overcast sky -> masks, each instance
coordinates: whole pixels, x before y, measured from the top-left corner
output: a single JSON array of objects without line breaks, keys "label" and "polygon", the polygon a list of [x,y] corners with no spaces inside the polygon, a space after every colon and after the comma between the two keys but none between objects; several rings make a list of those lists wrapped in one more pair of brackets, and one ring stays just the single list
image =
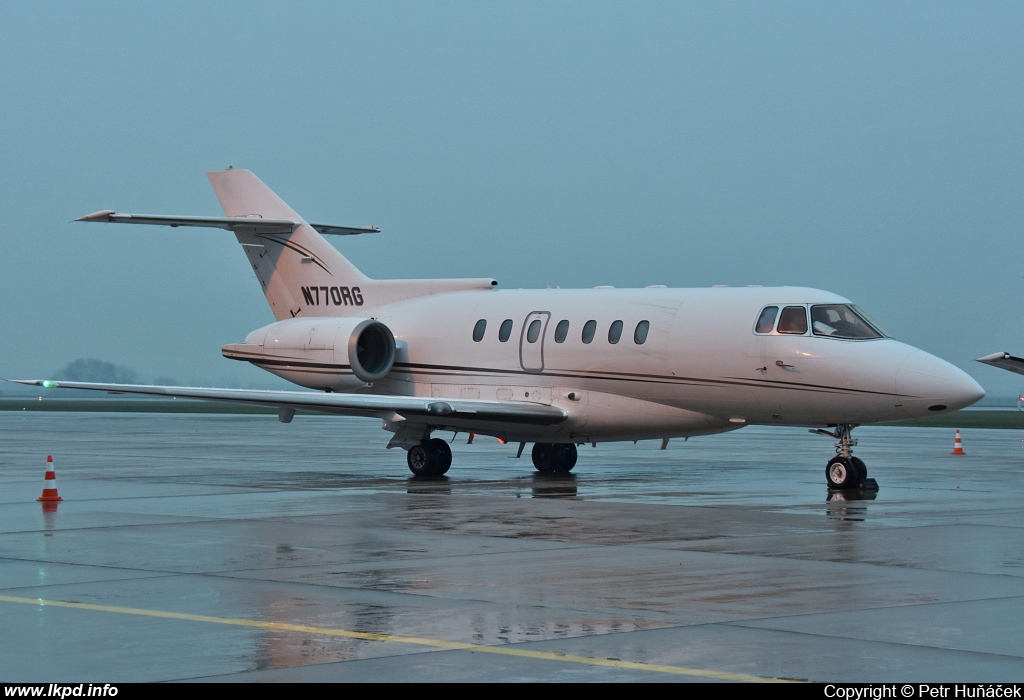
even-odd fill
[{"label": "overcast sky", "polygon": [[173,376],[183,383],[252,384],[270,375],[220,356],[220,347],[273,320],[245,256],[227,231],[70,224],[73,218],[104,208],[141,213],[222,214],[203,172],[232,165],[251,169],[307,219],[342,224],[378,224],[384,233],[334,241],[360,268],[373,277],[494,276],[504,288],[620,286],[804,285],[850,297],[897,338],[958,364],[994,395],[1016,395],[1024,378],[970,361],[999,349],[1024,354],[1021,289],[1024,278],[1024,3],[995,3],[376,2],[332,3],[0,2],[0,201],[4,213],[0,236],[0,376],[44,377],[76,357],[95,357],[136,368],[143,380]]}]

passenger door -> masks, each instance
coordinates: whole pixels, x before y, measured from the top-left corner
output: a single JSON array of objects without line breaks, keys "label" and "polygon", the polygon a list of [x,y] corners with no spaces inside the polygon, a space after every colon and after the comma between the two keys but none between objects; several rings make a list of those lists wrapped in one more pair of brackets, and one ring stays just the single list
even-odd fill
[{"label": "passenger door", "polygon": [[523,370],[527,372],[542,372],[544,368],[543,347],[546,334],[546,327],[550,318],[550,312],[542,311],[536,311],[528,314],[522,328],[520,343],[520,360]]}]

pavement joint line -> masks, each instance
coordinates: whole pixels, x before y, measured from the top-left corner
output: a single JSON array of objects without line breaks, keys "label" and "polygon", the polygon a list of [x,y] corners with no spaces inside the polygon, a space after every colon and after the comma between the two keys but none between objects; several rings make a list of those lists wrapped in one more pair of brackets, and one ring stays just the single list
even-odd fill
[{"label": "pavement joint line", "polygon": [[27,604],[43,607],[59,607],[84,610],[265,629],[373,641],[398,643],[443,649],[495,654],[568,663],[706,678],[736,682],[785,683],[800,682],[790,679],[784,679],[685,667],[608,659],[523,649],[509,646],[493,646],[418,637],[367,632],[284,623],[124,607],[0,595],[0,602]]}]

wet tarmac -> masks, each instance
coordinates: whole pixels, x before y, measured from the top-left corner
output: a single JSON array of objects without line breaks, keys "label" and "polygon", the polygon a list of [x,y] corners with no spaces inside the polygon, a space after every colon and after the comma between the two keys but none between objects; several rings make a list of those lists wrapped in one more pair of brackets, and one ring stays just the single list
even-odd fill
[{"label": "wet tarmac", "polygon": [[[0,678],[7,682],[224,680],[231,681],[681,681],[789,679],[820,681],[1010,681],[1024,678],[1024,434],[1014,430],[964,430],[965,457],[952,457],[953,431],[927,428],[859,428],[857,450],[881,488],[872,498],[827,493],[823,477],[831,442],[798,429],[747,428],[725,435],[674,441],[662,452],[657,441],[582,448],[574,475],[545,477],[494,439],[454,440],[454,464],[446,479],[411,478],[402,451],[382,449],[389,436],[373,421],[301,416],[286,426],[267,416],[51,413],[0,413]],[[62,503],[48,512],[38,503],[47,454],[53,454]]]}]

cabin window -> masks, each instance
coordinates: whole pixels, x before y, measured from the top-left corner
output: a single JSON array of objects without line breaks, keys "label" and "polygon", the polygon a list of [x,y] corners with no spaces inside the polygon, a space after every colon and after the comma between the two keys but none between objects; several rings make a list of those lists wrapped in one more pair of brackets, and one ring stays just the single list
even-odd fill
[{"label": "cabin window", "polygon": [[644,344],[647,338],[650,324],[646,319],[637,324],[634,333],[634,342],[639,345]]},{"label": "cabin window", "polygon": [[620,320],[616,320],[610,326],[608,334],[608,339],[609,343],[614,344],[618,343],[621,337],[623,322]]},{"label": "cabin window", "polygon": [[828,305],[811,305],[811,325],[814,335],[846,339],[876,339],[884,336],[852,305],[840,304],[830,304]]},{"label": "cabin window", "polygon": [[805,307],[801,306],[787,306],[782,311],[777,329],[779,333],[786,334],[805,334],[808,329],[806,311]]},{"label": "cabin window", "polygon": [[563,343],[567,336],[570,324],[568,320],[562,320],[557,324],[554,335],[555,342],[559,343]]},{"label": "cabin window", "polygon": [[473,340],[476,342],[480,342],[484,337],[487,323],[485,319],[480,319],[476,324],[473,331]]},{"label": "cabin window", "polygon": [[509,340],[513,326],[513,321],[510,319],[505,319],[502,323],[499,329],[499,342],[506,342]]},{"label": "cabin window", "polygon": [[775,321],[778,314],[778,306],[768,306],[762,310],[756,324],[755,329],[755,333],[771,333],[774,327]]},{"label": "cabin window", "polygon": [[531,343],[535,343],[539,337],[542,323],[540,319],[535,319],[530,324],[527,331],[527,341]]},{"label": "cabin window", "polygon": [[582,342],[587,345],[593,341],[596,331],[597,324],[595,320],[589,320],[584,325],[582,333]]}]

